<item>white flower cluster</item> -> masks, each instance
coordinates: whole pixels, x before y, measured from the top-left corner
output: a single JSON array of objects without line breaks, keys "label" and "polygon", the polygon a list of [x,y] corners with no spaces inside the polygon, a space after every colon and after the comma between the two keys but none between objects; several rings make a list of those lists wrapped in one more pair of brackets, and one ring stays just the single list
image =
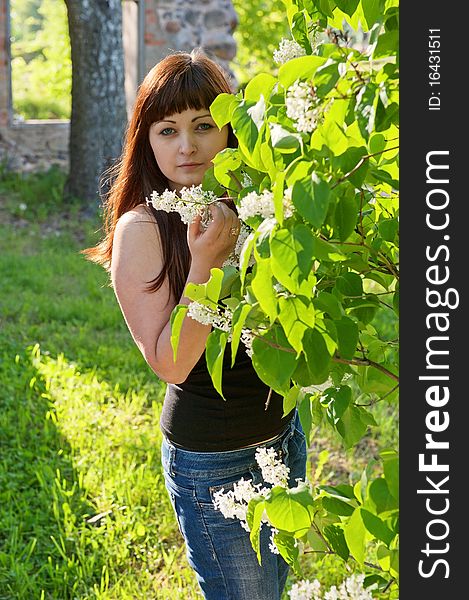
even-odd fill
[{"label": "white flower cluster", "polygon": [[[231,330],[233,313],[226,307],[223,309],[219,306],[217,310],[196,301],[192,301],[188,306],[188,311],[186,315],[204,325],[211,325],[215,328],[228,332]],[[241,332],[240,340],[246,348],[246,354],[252,358],[252,343],[255,336],[250,329],[243,328]],[[228,341],[231,341],[231,332]]]},{"label": "white flower cluster", "polygon": [[[254,191],[249,193],[241,199],[240,206],[238,210],[238,216],[243,221],[258,214],[264,218],[272,218],[275,214],[275,209],[273,197],[273,193],[269,190],[264,190],[259,194]],[[284,214],[286,218],[292,216],[294,209],[291,196],[292,192],[292,187],[286,189],[283,200]]]},{"label": "white flower cluster", "polygon": [[[224,266],[230,265],[239,268],[239,260],[240,256],[244,243],[249,236],[252,231],[250,227],[243,223],[241,223],[240,231],[237,239],[235,247],[233,251],[230,255],[225,261],[223,265]],[[254,264],[254,258],[252,255],[248,264],[250,265]]]},{"label": "white flower cluster", "polygon": [[234,484],[233,489],[225,492],[223,488],[214,494],[213,504],[216,509],[220,510],[225,518],[235,518],[239,520],[241,525],[247,532],[251,531],[247,522],[247,513],[249,501],[257,494],[264,495],[269,491],[262,487],[262,483],[254,486],[251,481],[242,479]]},{"label": "white flower cluster", "polygon": [[314,89],[309,83],[298,80],[296,80],[294,84],[288,88],[286,96],[286,108],[287,116],[293,120],[298,131],[310,133],[316,128],[320,115],[321,111],[316,98]]},{"label": "white flower cluster", "polygon": [[304,580],[294,584],[289,592],[290,600],[374,600],[369,590],[377,586],[371,586],[367,589],[363,588],[364,574],[354,574],[341,583],[338,589],[335,585],[322,595],[320,582],[316,579],[312,582],[308,580]]},{"label": "white flower cluster", "polygon": [[246,349],[246,354],[251,358],[253,354],[252,345],[254,338],[254,336],[251,330],[243,328],[241,332],[240,340],[244,345]]},{"label": "white flower cluster", "polygon": [[279,532],[279,530],[273,527],[271,527],[271,533],[269,546],[269,550],[274,554],[280,554],[274,540],[274,536]]},{"label": "white flower cluster", "polygon": [[200,303],[196,301],[192,301],[189,305],[187,315],[200,323],[206,325],[211,325],[216,328],[227,332],[231,330],[232,312],[226,307],[222,313],[221,306],[216,310],[206,305]]},{"label": "white flower cluster", "polygon": [[284,38],[280,41],[278,49],[275,50],[273,54],[273,61],[280,65],[285,63],[290,60],[305,55],[306,53],[305,49],[294,40]]},{"label": "white flower cluster", "polygon": [[321,600],[320,591],[320,583],[316,578],[312,583],[308,580],[303,580],[297,583],[293,584],[291,589],[289,592],[290,600]]},{"label": "white flower cluster", "polygon": [[155,191],[151,193],[149,201],[147,198],[147,205],[151,205],[157,210],[161,210],[167,212],[175,212],[179,213],[183,222],[187,224],[191,223],[196,215],[205,213],[208,205],[218,200],[217,196],[211,191],[203,190],[201,185],[196,186],[192,185],[190,188],[184,187],[181,189],[179,197],[176,191],[166,190],[161,194]]},{"label": "white flower cluster", "polygon": [[[213,502],[216,509],[220,510],[225,518],[235,518],[239,519],[242,527],[249,532],[250,530],[246,520],[248,505],[250,500],[256,495],[266,496],[270,488],[261,486],[262,484],[253,485],[251,481],[242,479],[233,485],[233,489],[225,492],[224,487],[215,493]],[[268,449],[260,447],[256,449],[255,457],[261,470],[264,482],[277,485],[287,486],[288,480],[289,468],[278,459],[273,448]],[[271,549],[276,546],[273,541],[273,536],[277,530],[273,530],[271,538]],[[260,523],[268,523],[268,520],[264,512]]]},{"label": "white flower cluster", "polygon": [[275,486],[287,487],[288,484],[289,468],[277,459],[275,451],[273,448],[265,448],[261,447],[256,450],[256,460],[261,470],[263,479],[268,483],[270,483]]},{"label": "white flower cluster", "polygon": [[248,187],[252,185],[253,183],[253,182],[251,178],[247,173],[243,172],[243,177],[241,183],[242,187]]},{"label": "white flower cluster", "polygon": [[373,600],[373,597],[370,592],[370,589],[376,586],[371,586],[366,589],[363,586],[365,576],[362,573],[357,575],[352,575],[340,584],[339,588],[332,586],[329,591],[325,593],[324,600]]}]

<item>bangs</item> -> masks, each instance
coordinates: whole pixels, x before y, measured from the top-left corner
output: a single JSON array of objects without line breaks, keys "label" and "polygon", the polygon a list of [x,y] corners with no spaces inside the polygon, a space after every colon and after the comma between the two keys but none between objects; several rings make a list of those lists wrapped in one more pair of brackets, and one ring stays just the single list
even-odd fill
[{"label": "bangs", "polygon": [[188,109],[198,110],[208,109],[216,97],[223,92],[231,93],[228,83],[221,72],[215,65],[209,69],[206,64],[200,64],[196,61],[189,60],[181,55],[178,65],[172,65],[173,69],[162,70],[157,86],[153,86],[154,91],[149,95],[147,107],[145,111],[145,121],[150,124],[174,113],[180,113]]}]

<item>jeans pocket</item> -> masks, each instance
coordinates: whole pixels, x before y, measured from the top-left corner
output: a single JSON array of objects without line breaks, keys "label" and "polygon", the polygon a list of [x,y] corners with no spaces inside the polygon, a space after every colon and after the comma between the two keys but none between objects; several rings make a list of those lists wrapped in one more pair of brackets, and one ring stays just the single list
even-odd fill
[{"label": "jeans pocket", "polygon": [[214,501],[216,497],[216,494],[223,491],[223,493],[233,492],[236,484],[242,480],[250,482],[253,487],[264,484],[260,468],[253,466],[248,469],[243,471],[228,478],[223,482],[208,486],[208,494],[204,494],[198,501],[202,504],[209,504],[214,506]]}]

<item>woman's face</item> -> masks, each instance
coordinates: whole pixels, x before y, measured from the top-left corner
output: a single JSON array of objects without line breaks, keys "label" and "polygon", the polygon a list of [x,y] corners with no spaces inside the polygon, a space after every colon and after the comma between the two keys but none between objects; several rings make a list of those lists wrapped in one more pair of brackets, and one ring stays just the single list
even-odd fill
[{"label": "woman's face", "polygon": [[149,132],[149,140],[156,160],[162,172],[168,180],[170,189],[178,191],[185,186],[197,185],[201,183],[204,173],[211,165],[212,158],[220,151],[227,147],[228,127],[226,126],[219,130],[212,118],[208,109],[195,110],[189,108],[183,112],[165,116],[163,120],[155,122],[151,125]]}]

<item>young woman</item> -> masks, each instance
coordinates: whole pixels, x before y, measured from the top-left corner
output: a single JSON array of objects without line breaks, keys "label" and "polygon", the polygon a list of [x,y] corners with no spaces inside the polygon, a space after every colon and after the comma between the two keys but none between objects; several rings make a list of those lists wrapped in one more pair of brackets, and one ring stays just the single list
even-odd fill
[{"label": "young woman", "polygon": [[273,392],[266,411],[269,388],[259,379],[241,343],[232,369],[230,348],[226,350],[222,383],[226,401],[214,389],[205,362],[205,343],[212,327],[186,317],[181,330],[178,354],[175,363],[170,342],[170,315],[176,305],[191,302],[183,295],[186,282],[203,283],[209,280],[211,267],[221,267],[235,246],[240,224],[234,204],[222,201],[211,206],[212,220],[206,228],[201,227],[201,218],[197,216],[189,226],[182,223],[179,215],[156,210],[145,201],[152,191],[179,190],[184,186],[198,185],[215,155],[228,146],[235,147],[236,141],[228,125],[218,130],[208,108],[219,93],[232,91],[221,69],[201,52],[170,54],[152,69],[140,86],[115,179],[104,205],[106,235],[98,246],[83,251],[89,259],[102,265],[110,272],[113,288],[131,335],[151,369],[167,386],[160,422],[163,435],[162,463],[166,484],[181,532],[186,542],[188,560],[195,572],[206,600],[280,600],[289,568],[282,558],[269,550],[270,530],[264,526],[261,531],[262,567],[258,562],[247,532],[236,519],[226,519],[213,503],[214,494],[222,488],[227,491],[241,478],[253,480],[254,485],[263,481],[254,455],[258,447],[274,448],[290,470],[290,485],[305,477],[306,443],[296,409],[283,417],[282,398]]}]

